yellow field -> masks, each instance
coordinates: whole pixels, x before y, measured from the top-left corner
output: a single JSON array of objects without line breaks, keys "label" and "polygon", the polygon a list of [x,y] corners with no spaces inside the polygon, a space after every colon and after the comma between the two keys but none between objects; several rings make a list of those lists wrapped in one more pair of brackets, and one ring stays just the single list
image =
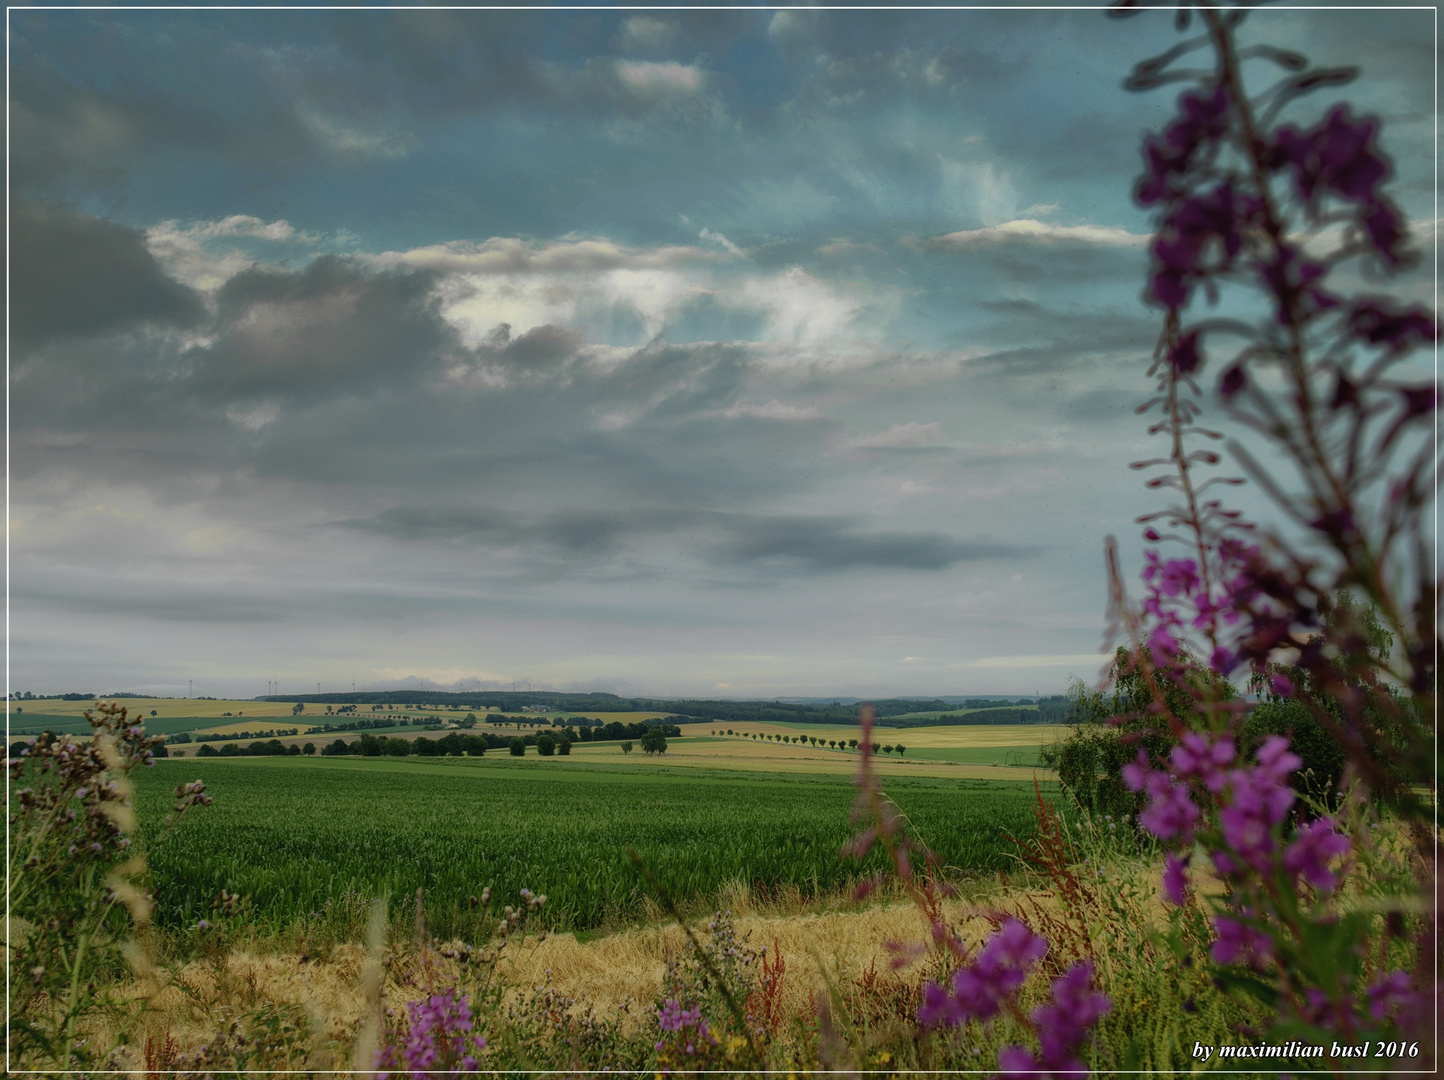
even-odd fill
[{"label": "yellow field", "polygon": [[[235,700],[211,700],[164,698],[121,698],[115,700],[132,714],[148,716],[153,709],[160,717],[224,718],[225,713],[244,713],[247,718],[252,716],[265,717],[289,716],[294,703]],[[59,716],[82,716],[86,710],[94,708],[95,700],[72,701],[50,700],[12,702],[12,710],[17,703],[28,712]],[[308,705],[308,713],[316,707]]]},{"label": "yellow field", "polygon": [[[649,719],[658,719],[672,714],[662,711],[606,712],[584,711],[573,713],[559,713],[554,715],[563,719],[567,716],[584,716],[590,719],[599,719],[606,723],[617,721],[625,723],[634,723]],[[546,717],[550,721],[551,715]]]},{"label": "yellow field", "polygon": [[253,720],[249,716],[217,726],[198,728],[196,733],[204,735],[222,735],[246,732],[268,732],[279,729],[286,730],[298,728],[303,731],[308,726],[302,717],[290,718],[283,720],[270,718]]},{"label": "yellow field", "polygon": [[[732,738],[696,738],[670,739],[665,755],[645,755],[637,744],[630,754],[623,754],[617,742],[593,744],[575,743],[569,758],[558,757],[557,762],[605,760],[608,765],[622,764],[636,768],[677,767],[724,769],[761,772],[851,775],[858,769],[857,753]],[[979,779],[1031,780],[1036,772],[1044,780],[1052,775],[1042,770],[879,756],[874,759],[879,775]]]},{"label": "yellow field", "polygon": [[[983,748],[996,746],[1045,745],[1056,741],[1071,729],[1063,725],[953,725],[932,727],[900,728],[874,727],[873,741],[884,743],[901,742],[909,747],[928,748]],[[760,723],[721,724],[713,722],[680,725],[684,735],[709,735],[713,731],[731,730],[748,735],[752,733],[814,736],[822,740],[859,738],[859,728],[854,725],[783,725]],[[747,745],[776,746],[772,742],[762,743],[746,740]],[[728,742],[743,742],[734,737],[726,737]]]}]

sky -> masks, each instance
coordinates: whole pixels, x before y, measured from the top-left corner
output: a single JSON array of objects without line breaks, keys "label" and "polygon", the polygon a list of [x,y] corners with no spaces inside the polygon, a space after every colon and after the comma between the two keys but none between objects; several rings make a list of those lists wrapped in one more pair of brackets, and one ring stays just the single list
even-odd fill
[{"label": "sky", "polygon": [[[1138,516],[1160,505],[1128,462],[1155,452],[1137,415],[1160,315],[1141,301],[1150,218],[1130,200],[1142,133],[1167,121],[1175,92],[1125,93],[1128,68],[1178,40],[1171,9],[1116,21],[1095,10],[89,10],[39,7],[9,11],[9,688],[229,696],[382,688],[603,690],[637,695],[742,697],[1056,693],[1097,675],[1105,641],[1104,537],[1118,535],[1126,567],[1139,565]],[[1433,244],[1435,15],[1430,10],[1255,12],[1242,35],[1363,68],[1349,98],[1383,118],[1396,200]],[[1427,296],[1423,270],[1401,287]]]}]

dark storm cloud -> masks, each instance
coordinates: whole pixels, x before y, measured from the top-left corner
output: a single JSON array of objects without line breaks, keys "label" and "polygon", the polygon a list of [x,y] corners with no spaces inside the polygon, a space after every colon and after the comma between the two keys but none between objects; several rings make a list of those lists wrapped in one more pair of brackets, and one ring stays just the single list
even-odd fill
[{"label": "dark storm cloud", "polygon": [[965,561],[1018,557],[1032,553],[1026,546],[959,540],[949,535],[859,530],[851,519],[830,517],[753,517],[728,517],[724,524],[730,535],[717,553],[721,558],[742,563],[769,563],[816,572],[876,569],[927,571],[941,570]]},{"label": "dark storm cloud", "polygon": [[204,307],[197,293],[170,278],[146,249],[141,232],[105,220],[63,209],[17,199],[12,206],[10,244],[11,288],[10,326],[12,344],[24,352],[57,339],[98,337],[148,324],[178,327],[194,326],[204,318]]},{"label": "dark storm cloud", "polygon": [[431,271],[373,272],[350,260],[327,256],[294,273],[252,269],[232,277],[217,293],[218,317],[216,342],[186,354],[193,371],[189,388],[204,399],[223,401],[252,398],[314,399],[339,395],[367,394],[384,385],[411,384],[438,366],[445,355],[460,350],[456,334],[441,317]]},{"label": "dark storm cloud", "polygon": [[822,573],[880,569],[936,572],[963,562],[1026,557],[1036,552],[1031,546],[980,541],[964,541],[944,534],[862,529],[855,519],[822,515],[814,516],[723,513],[679,507],[659,509],[629,508],[605,512],[571,511],[532,520],[503,511],[429,507],[395,507],[369,518],[337,521],[331,524],[400,540],[478,547],[528,547],[540,544],[572,556],[602,558],[633,547],[638,539],[685,532],[714,565]]}]

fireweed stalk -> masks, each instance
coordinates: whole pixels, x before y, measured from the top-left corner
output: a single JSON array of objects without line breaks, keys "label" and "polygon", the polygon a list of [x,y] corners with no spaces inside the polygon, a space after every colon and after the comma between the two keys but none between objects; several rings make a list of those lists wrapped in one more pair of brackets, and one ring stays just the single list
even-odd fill
[{"label": "fireweed stalk", "polygon": [[[859,770],[854,782],[859,789],[852,816],[865,827],[843,847],[843,855],[860,859],[877,843],[889,858],[889,869],[865,880],[855,892],[859,900],[892,876],[929,921],[932,951],[953,969],[945,984],[926,981],[916,1019],[925,1027],[958,1027],[972,1020],[988,1021],[1004,1010],[1037,1034],[1041,1050],[1036,1056],[1018,1045],[1000,1049],[998,1065],[1005,1072],[1030,1074],[1087,1071],[1077,1055],[1092,1025],[1110,1009],[1109,998],[1092,990],[1093,968],[1090,962],[1075,963],[1053,984],[1051,1001],[1025,1015],[1016,999],[1029,974],[1048,950],[1049,942],[1016,918],[1010,919],[973,955],[964,942],[948,928],[941,902],[955,891],[940,879],[935,855],[908,834],[904,816],[882,791],[871,763],[873,709],[864,705],[860,715],[861,733]],[[895,968],[905,966],[925,952],[927,948],[888,941]]]},{"label": "fireweed stalk", "polygon": [[[1436,389],[1410,367],[1410,354],[1438,339],[1434,314],[1381,295],[1343,295],[1329,279],[1347,261],[1376,276],[1392,273],[1413,260],[1403,215],[1381,188],[1393,169],[1378,146],[1379,122],[1338,103],[1309,128],[1279,121],[1290,103],[1314,91],[1352,81],[1353,69],[1316,69],[1294,52],[1237,42],[1243,10],[1200,9],[1204,32],[1135,68],[1129,89],[1186,83],[1175,120],[1146,142],[1136,199],[1159,214],[1146,299],[1165,312],[1152,370],[1158,393],[1139,410],[1161,414],[1149,431],[1170,440],[1169,454],[1135,467],[1164,469],[1148,486],[1176,492],[1176,503],[1142,519],[1146,541],[1182,545],[1182,554],[1146,551],[1141,605],[1129,603],[1109,540],[1114,633],[1124,629],[1135,644],[1128,662],[1150,690],[1149,717],[1167,726],[1176,745],[1161,762],[1141,751],[1123,779],[1147,798],[1138,823],[1173,848],[1165,863],[1163,893],[1179,909],[1189,904],[1194,859],[1207,858],[1227,890],[1213,905],[1211,957],[1223,985],[1251,992],[1278,1010],[1277,1035],[1344,1036],[1349,1042],[1405,1034],[1404,1055],[1433,1056],[1426,1003],[1433,999],[1433,837],[1419,790],[1433,787],[1437,585],[1430,556]],[[1246,762],[1240,724],[1247,707],[1230,682],[1251,669],[1255,688],[1303,706],[1346,753],[1354,823],[1299,805],[1289,777],[1302,765],[1284,737],[1268,737]],[[1189,450],[1189,439],[1224,437],[1201,426],[1201,376],[1215,347],[1226,357],[1215,391],[1226,415],[1273,447],[1294,475],[1276,478],[1236,441],[1229,448],[1294,528],[1294,540],[1255,529],[1208,490],[1240,479],[1197,475],[1221,460],[1212,450]],[[1343,879],[1378,834],[1362,826],[1368,798],[1412,826],[1417,887],[1386,899],[1384,917],[1343,902]],[[1327,598],[1342,589],[1362,595],[1398,646],[1374,651],[1358,618],[1319,619]],[[1369,971],[1361,942],[1380,933],[1414,958],[1414,970]],[[1197,299],[1263,299],[1268,315],[1257,320],[1197,314]],[[1282,69],[1282,78],[1254,93],[1253,61]],[[1174,62],[1201,49],[1212,51],[1211,67],[1179,70]],[[1168,709],[1169,692],[1191,705]]]}]

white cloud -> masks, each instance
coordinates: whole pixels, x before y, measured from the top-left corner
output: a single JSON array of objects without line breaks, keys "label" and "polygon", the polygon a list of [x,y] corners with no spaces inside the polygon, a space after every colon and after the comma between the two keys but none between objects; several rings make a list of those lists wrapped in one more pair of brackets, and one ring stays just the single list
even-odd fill
[{"label": "white cloud", "polygon": [[713,260],[719,256],[699,247],[677,245],[648,248],[629,247],[601,238],[573,239],[539,242],[507,237],[493,237],[481,242],[458,240],[397,252],[386,252],[374,257],[382,265],[402,264],[456,274],[548,274],[574,272],[589,273],[621,268],[652,268]]},{"label": "white cloud", "polygon": [[854,448],[873,449],[900,449],[939,446],[941,438],[938,422],[921,423],[913,421],[893,425],[876,435],[856,441],[851,444]]},{"label": "white cloud", "polygon": [[713,231],[704,227],[699,233],[699,238],[716,242],[731,254],[739,256],[744,255],[744,251],[721,233]]},{"label": "white cloud", "polygon": [[1075,226],[1054,225],[1030,218],[1020,218],[985,228],[955,232],[927,240],[927,246],[938,248],[963,248],[1004,243],[1077,244],[1123,247],[1142,247],[1149,239],[1148,235],[1131,233],[1121,228],[1089,225]]},{"label": "white cloud", "polygon": [[323,111],[311,103],[296,106],[296,117],[331,151],[350,156],[390,160],[404,157],[414,144],[414,137],[404,130],[370,129]]},{"label": "white cloud", "polygon": [[728,419],[753,418],[783,421],[795,421],[815,419],[821,415],[816,406],[792,406],[774,399],[764,404],[735,403],[720,414]]},{"label": "white cloud", "polygon": [[257,431],[271,424],[279,417],[280,409],[274,402],[264,402],[256,405],[232,405],[226,411],[227,419],[240,428],[247,431]]},{"label": "white cloud", "polygon": [[257,258],[253,247],[241,246],[247,241],[258,241],[278,244],[317,245],[323,240],[319,235],[297,229],[285,220],[267,221],[251,215],[238,214],[211,221],[163,221],[145,230],[147,248],[172,277],[196,289],[207,291],[217,288],[232,276],[252,266],[265,263]]},{"label": "white cloud", "polygon": [[618,77],[622,84],[635,91],[647,93],[678,93],[689,94],[698,92],[704,84],[704,73],[700,68],[675,62],[619,61],[616,68]]},{"label": "white cloud", "polygon": [[766,337],[795,342],[817,341],[841,335],[859,313],[861,304],[838,294],[825,282],[810,275],[796,266],[779,275],[747,279],[742,289],[742,299],[767,313]]},{"label": "white cloud", "polygon": [[618,41],[619,46],[623,51],[634,52],[650,52],[668,48],[676,38],[678,28],[676,22],[643,15],[638,15],[624,19]]}]

